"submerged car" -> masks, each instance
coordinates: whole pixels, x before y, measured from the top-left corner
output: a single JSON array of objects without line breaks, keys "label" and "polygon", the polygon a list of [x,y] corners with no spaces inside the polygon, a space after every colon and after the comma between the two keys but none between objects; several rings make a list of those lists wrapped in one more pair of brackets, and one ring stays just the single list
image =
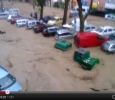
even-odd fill
[{"label": "submerged car", "polygon": [[106,52],[110,54],[110,53],[114,53],[115,51],[115,40],[110,40],[105,42],[101,45],[101,49]]},{"label": "submerged car", "polygon": [[0,67],[0,91],[3,91],[8,90],[14,92],[12,91],[16,92],[20,91],[22,88],[18,82],[17,82],[16,78],[11,75],[6,69],[1,66]]},{"label": "submerged car", "polygon": [[55,18],[52,16],[45,16],[44,18],[40,19],[42,21],[46,23],[50,20],[53,20]]},{"label": "submerged car", "polygon": [[74,43],[76,47],[92,47],[101,46],[102,44],[103,43],[109,39],[105,37],[103,37],[100,35],[94,32],[80,32],[79,34],[78,32],[74,38]]},{"label": "submerged car", "polygon": [[69,30],[71,29],[63,28],[65,29],[61,29],[57,30],[56,35],[55,33],[55,38],[56,40],[60,40],[67,39],[74,38],[75,34],[74,31]]},{"label": "submerged car", "polygon": [[15,24],[17,19],[19,19],[23,18],[23,17],[19,15],[20,16],[17,16],[11,19],[10,22],[11,24]]},{"label": "submerged car", "polygon": [[40,23],[33,28],[33,29],[35,33],[37,33],[42,32],[43,28],[47,27],[46,26],[46,24],[42,23]]},{"label": "submerged car", "polygon": [[115,14],[106,14],[105,17],[105,19],[115,21]]},{"label": "submerged car", "polygon": [[9,14],[7,18],[8,22],[9,21],[13,18],[21,16],[22,15],[19,15],[15,13],[11,14]]},{"label": "submerged car", "polygon": [[102,36],[108,37],[109,36],[114,33],[115,33],[115,27],[111,26],[105,26],[98,28],[95,30],[91,32],[94,32]]},{"label": "submerged car", "polygon": [[43,36],[46,36],[44,37],[49,36],[54,36],[56,33],[59,28],[60,30],[60,27],[56,25],[51,25],[47,26],[46,28],[44,28],[42,32]]},{"label": "submerged car", "polygon": [[49,20],[47,24],[50,25],[61,25],[63,20],[63,18],[58,17],[54,17],[54,19],[50,20]]}]

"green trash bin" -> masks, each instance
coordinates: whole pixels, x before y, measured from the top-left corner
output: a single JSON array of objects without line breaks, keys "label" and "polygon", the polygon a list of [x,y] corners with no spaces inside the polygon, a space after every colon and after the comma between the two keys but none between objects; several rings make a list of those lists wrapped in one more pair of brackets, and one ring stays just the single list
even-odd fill
[{"label": "green trash bin", "polygon": [[74,53],[74,56],[73,57],[74,61],[80,63],[82,60],[87,59],[90,57],[90,52],[87,50],[83,48],[81,48],[77,49]]},{"label": "green trash bin", "polygon": [[97,58],[90,58],[90,52],[87,50],[83,48],[80,48],[74,52],[74,56],[73,57],[74,61],[79,63],[82,67],[83,68],[87,70],[91,70],[96,64],[99,64],[99,59]]},{"label": "green trash bin", "polygon": [[59,40],[61,41],[56,41],[54,47],[59,49],[63,51],[65,51],[71,48],[72,47],[72,43],[69,42],[65,40]]}]

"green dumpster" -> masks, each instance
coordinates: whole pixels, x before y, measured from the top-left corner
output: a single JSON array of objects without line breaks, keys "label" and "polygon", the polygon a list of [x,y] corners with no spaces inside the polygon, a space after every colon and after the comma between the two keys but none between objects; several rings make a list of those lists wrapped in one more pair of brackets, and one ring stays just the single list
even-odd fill
[{"label": "green dumpster", "polygon": [[59,40],[61,41],[56,41],[54,47],[59,49],[63,51],[65,51],[71,48],[72,47],[72,43],[69,42],[65,40]]},{"label": "green dumpster", "polygon": [[87,50],[83,48],[80,48],[74,52],[74,58],[73,58],[75,62],[76,62],[80,63],[82,60],[87,59],[90,57],[90,52]]},{"label": "green dumpster", "polygon": [[87,50],[83,48],[80,48],[74,52],[74,56],[73,57],[74,61],[79,63],[83,68],[87,70],[91,70],[96,64],[99,64],[99,59],[97,58],[91,58],[90,56],[90,52]]}]

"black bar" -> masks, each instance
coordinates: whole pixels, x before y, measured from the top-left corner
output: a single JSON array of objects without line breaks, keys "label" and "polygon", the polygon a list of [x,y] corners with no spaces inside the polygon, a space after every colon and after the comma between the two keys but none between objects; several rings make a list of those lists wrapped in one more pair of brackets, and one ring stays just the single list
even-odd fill
[{"label": "black bar", "polygon": [[115,93],[11,93],[7,95],[7,100],[9,97],[9,99],[13,98],[11,99],[69,99],[73,100],[74,99],[79,99],[77,100],[82,99],[91,99],[92,100],[96,99],[99,100],[97,99],[106,100],[115,100]]}]

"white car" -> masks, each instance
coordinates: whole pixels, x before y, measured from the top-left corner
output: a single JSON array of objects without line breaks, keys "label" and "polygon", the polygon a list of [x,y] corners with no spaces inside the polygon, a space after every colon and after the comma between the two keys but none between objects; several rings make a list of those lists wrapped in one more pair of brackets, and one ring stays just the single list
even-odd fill
[{"label": "white car", "polygon": [[105,19],[111,20],[115,21],[115,15],[113,14],[106,14],[105,17]]},{"label": "white car", "polygon": [[115,33],[115,27],[111,26],[105,26],[98,28],[95,30],[91,32],[94,32],[102,36],[107,36],[107,37],[114,33]]},{"label": "white car", "polygon": [[[84,31],[88,31],[86,32],[96,30],[96,26],[89,24],[87,24],[86,26],[85,24]],[[68,23],[70,24],[65,24],[62,26],[70,29],[75,29],[75,25],[72,23]]]}]

